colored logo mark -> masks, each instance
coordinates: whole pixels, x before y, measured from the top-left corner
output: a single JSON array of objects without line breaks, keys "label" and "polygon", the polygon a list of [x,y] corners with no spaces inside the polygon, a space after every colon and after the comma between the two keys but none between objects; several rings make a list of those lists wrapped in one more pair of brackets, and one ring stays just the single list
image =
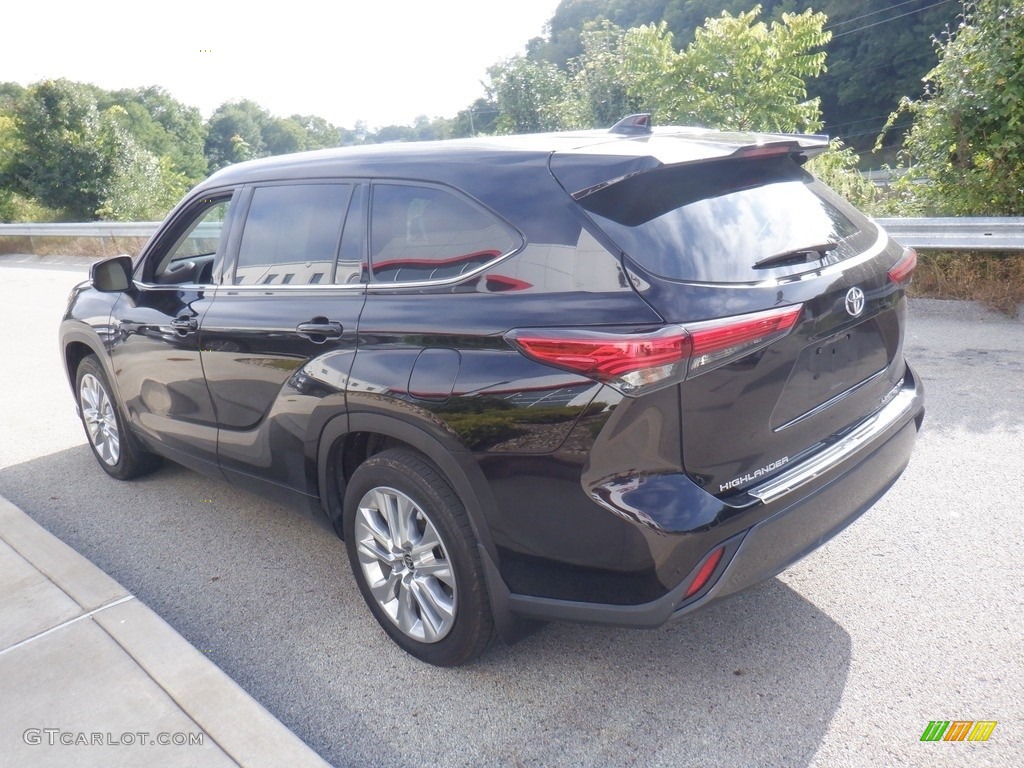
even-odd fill
[{"label": "colored logo mark", "polygon": [[922,741],[987,741],[997,724],[997,721],[930,721],[924,731],[920,739]]}]

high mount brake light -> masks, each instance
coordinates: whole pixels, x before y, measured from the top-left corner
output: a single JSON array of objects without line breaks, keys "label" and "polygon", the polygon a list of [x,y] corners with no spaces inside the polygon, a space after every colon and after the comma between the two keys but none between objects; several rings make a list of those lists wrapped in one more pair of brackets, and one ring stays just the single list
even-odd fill
[{"label": "high mount brake light", "polygon": [[543,363],[568,370],[611,385],[626,396],[637,396],[710,371],[764,347],[785,336],[794,326],[802,310],[802,305],[787,307],[682,326],[671,325],[652,332],[624,333],[570,329],[523,329],[509,332],[505,338],[529,357]]},{"label": "high mount brake light", "polygon": [[827,150],[829,143],[828,137],[823,135],[805,135],[801,134],[788,139],[781,137],[766,143],[742,146],[733,153],[731,157],[742,158],[753,158],[792,155],[798,162],[802,162]]},{"label": "high mount brake light", "polygon": [[887,273],[890,280],[902,287],[908,286],[911,282],[914,271],[917,265],[917,252],[911,248],[905,248],[900,259]]},{"label": "high mount brake light", "polygon": [[788,155],[799,150],[799,146],[792,143],[777,144],[757,145],[743,147],[736,151],[733,156],[745,158],[772,157],[779,157]]}]

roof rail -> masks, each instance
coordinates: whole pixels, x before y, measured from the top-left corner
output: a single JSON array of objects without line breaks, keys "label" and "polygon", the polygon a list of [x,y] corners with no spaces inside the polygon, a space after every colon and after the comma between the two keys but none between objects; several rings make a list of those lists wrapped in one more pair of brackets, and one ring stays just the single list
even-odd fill
[{"label": "roof rail", "polygon": [[646,135],[652,133],[651,120],[651,113],[638,113],[626,117],[617,122],[613,127],[609,129],[609,133],[624,135]]}]

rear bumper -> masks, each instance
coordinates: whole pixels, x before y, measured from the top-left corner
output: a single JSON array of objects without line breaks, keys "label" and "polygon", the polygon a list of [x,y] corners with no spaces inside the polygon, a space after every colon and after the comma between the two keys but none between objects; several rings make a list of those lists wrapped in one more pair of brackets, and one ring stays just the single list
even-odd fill
[{"label": "rear bumper", "polygon": [[[854,469],[808,497],[751,528],[743,538],[734,557],[706,597],[712,599],[729,595],[772,577],[825,543],[862,515],[886,493],[905,468],[917,434],[917,426],[912,420]],[[865,481],[867,477],[885,477],[882,487]],[[683,612],[692,608],[687,604]]]},{"label": "rear bumper", "polygon": [[[594,603],[517,594],[506,595],[507,609],[521,617],[643,627],[653,627],[774,576],[839,533],[876,503],[900,476],[909,461],[923,415],[923,391],[908,366],[906,382],[897,397],[830,448],[747,492],[751,502],[741,513],[744,518],[759,521],[738,533],[730,526],[723,526],[723,537],[707,549],[708,556],[720,547],[725,552],[704,588],[687,598],[686,593],[706,556],[674,588],[651,602],[627,605]],[[828,462],[819,458],[827,454]]]}]

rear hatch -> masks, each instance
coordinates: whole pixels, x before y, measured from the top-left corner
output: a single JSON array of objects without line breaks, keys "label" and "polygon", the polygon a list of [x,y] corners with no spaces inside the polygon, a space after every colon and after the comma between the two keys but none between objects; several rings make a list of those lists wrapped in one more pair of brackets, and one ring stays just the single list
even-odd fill
[{"label": "rear hatch", "polygon": [[[695,342],[686,378],[677,384],[682,422],[684,467],[690,476],[714,495],[728,495],[753,486],[832,442],[895,395],[904,375],[902,343],[905,312],[904,285],[914,257],[895,244],[874,224],[802,168],[797,146],[749,146],[724,157],[634,170],[607,183],[590,183],[585,190],[567,189],[622,257],[636,289],[669,324],[687,328]],[[583,165],[576,155],[566,162],[566,181]],[[557,153],[550,164],[557,178],[562,163]],[[730,345],[727,340],[749,336],[754,343]],[[762,316],[773,323],[762,332]]]}]

